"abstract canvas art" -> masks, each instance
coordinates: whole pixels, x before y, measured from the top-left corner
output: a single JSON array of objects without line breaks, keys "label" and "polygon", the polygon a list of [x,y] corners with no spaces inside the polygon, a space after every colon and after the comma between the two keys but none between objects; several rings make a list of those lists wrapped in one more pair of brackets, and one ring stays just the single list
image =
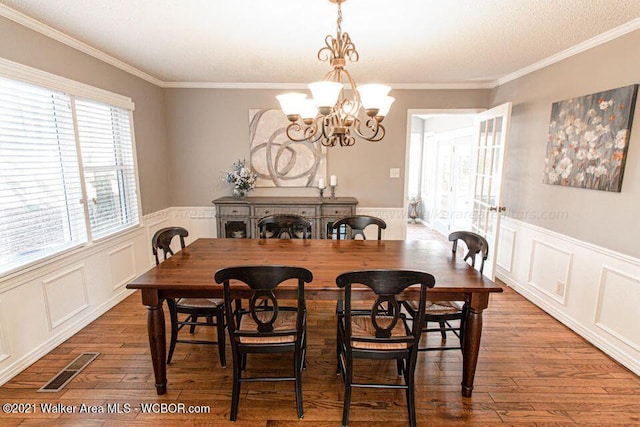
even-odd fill
[{"label": "abstract canvas art", "polygon": [[545,163],[544,183],[615,192],[620,193],[638,88],[637,84],[583,96],[553,103],[552,107]]},{"label": "abstract canvas art", "polygon": [[310,187],[317,186],[319,178],[326,179],[326,167],[327,161],[326,148],[318,142],[312,143],[307,141],[301,142],[290,141],[286,134],[286,127],[290,123],[282,111],[278,109],[271,109],[263,110],[251,109],[249,113],[250,166],[258,175],[255,187]]}]

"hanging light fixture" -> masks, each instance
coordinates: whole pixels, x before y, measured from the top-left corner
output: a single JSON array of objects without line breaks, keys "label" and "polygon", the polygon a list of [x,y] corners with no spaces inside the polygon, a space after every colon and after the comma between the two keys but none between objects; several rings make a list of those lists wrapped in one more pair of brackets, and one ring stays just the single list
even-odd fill
[{"label": "hanging light fixture", "polygon": [[[338,6],[336,38],[328,34],[325,39],[325,46],[318,51],[317,58],[322,61],[329,61],[333,69],[326,74],[323,80],[308,85],[313,98],[307,100],[307,95],[302,93],[290,93],[277,96],[283,112],[291,122],[285,130],[289,140],[301,142],[306,141],[315,142],[320,140],[323,145],[330,147],[335,145],[350,146],[355,144],[355,137],[351,135],[351,130],[361,138],[374,142],[380,141],[385,136],[385,129],[381,123],[389,110],[394,98],[387,95],[391,87],[379,84],[357,85],[345,67],[347,59],[351,62],[358,62],[359,55],[348,33],[342,31],[342,14],[341,5],[345,0],[328,0]],[[358,117],[363,109],[365,116],[362,122]],[[350,98],[345,93],[345,85],[350,91]]]}]

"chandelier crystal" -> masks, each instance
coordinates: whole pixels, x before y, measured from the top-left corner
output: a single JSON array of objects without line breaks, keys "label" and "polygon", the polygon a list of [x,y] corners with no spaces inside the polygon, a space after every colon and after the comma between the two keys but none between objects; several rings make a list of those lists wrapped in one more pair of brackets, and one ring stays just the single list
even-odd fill
[{"label": "chandelier crystal", "polygon": [[[348,33],[342,31],[342,14],[341,5],[345,0],[328,0],[338,6],[336,37],[328,34],[325,39],[325,46],[319,50],[317,56],[320,61],[329,61],[333,69],[326,74],[323,80],[308,85],[313,99],[308,99],[305,93],[290,93],[277,96],[283,112],[291,122],[286,129],[287,136],[290,140],[300,142],[304,141],[315,142],[319,140],[325,146],[350,146],[356,143],[351,131],[363,139],[374,142],[380,141],[385,136],[385,129],[381,122],[387,114],[394,99],[387,95],[391,87],[379,84],[357,85],[345,67],[347,61],[358,62],[359,55]],[[364,113],[363,121],[359,117],[362,109]],[[350,92],[350,98],[345,92],[345,86]]]}]

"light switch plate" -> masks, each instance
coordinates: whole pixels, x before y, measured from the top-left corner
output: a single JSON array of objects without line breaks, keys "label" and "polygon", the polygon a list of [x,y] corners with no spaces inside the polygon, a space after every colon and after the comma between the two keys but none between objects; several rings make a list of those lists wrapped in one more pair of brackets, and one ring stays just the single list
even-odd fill
[{"label": "light switch plate", "polygon": [[399,178],[400,176],[400,168],[390,168],[390,178]]}]

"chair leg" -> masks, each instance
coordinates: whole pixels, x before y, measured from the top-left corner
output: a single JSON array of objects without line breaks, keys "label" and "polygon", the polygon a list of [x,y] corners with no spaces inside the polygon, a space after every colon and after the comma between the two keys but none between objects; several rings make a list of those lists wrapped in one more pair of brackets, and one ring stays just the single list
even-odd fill
[{"label": "chair leg", "polygon": [[225,342],[225,331],[224,316],[223,309],[219,308],[216,312],[216,322],[217,336],[218,346],[220,361],[222,367],[226,367]]},{"label": "chair leg", "polygon": [[[194,334],[195,333],[195,329],[196,325],[195,324],[191,324],[193,325],[190,325],[190,334]],[[198,316],[194,315],[191,316],[191,320],[193,323],[197,323],[198,321]]]},{"label": "chair leg", "polygon": [[404,368],[404,363],[402,359],[398,359],[396,360],[397,364],[397,375],[399,376],[403,374]]},{"label": "chair leg", "polygon": [[437,323],[439,323],[441,335],[442,339],[445,340],[447,339],[446,332],[445,327],[446,329],[446,325],[445,321],[441,321]]},{"label": "chair leg", "polygon": [[345,391],[343,409],[342,425],[343,427],[348,425],[349,412],[350,406],[352,388],[351,385],[353,376],[352,373],[352,364],[350,360],[345,363],[347,364],[345,378]]},{"label": "chair leg", "polygon": [[167,299],[167,304],[169,309],[171,325],[171,334],[170,345],[167,360],[167,364],[171,363],[172,358],[175,348],[177,340],[178,330],[178,318],[176,304],[173,298]]},{"label": "chair leg", "polygon": [[302,419],[304,415],[303,413],[302,392],[302,383],[301,379],[302,363],[302,351],[294,353],[294,365],[295,383],[296,401],[298,416],[299,419]]},{"label": "chair leg", "polygon": [[236,355],[234,351],[233,376],[232,399],[231,406],[230,421],[234,421],[237,419],[237,415],[239,402],[241,383],[240,381],[241,377],[241,371],[240,360],[246,355]]},{"label": "chair leg", "polygon": [[407,386],[406,394],[407,398],[407,406],[408,410],[409,422],[410,427],[415,427],[416,425],[415,391],[414,375],[415,371],[415,356],[409,360],[406,360],[406,364],[409,365],[405,377],[405,382]]},{"label": "chair leg", "polygon": [[336,323],[336,339],[337,337],[336,344],[336,375],[340,373],[341,371],[341,361],[340,359],[342,343],[341,344],[340,323],[340,317],[338,317],[338,319]]}]

